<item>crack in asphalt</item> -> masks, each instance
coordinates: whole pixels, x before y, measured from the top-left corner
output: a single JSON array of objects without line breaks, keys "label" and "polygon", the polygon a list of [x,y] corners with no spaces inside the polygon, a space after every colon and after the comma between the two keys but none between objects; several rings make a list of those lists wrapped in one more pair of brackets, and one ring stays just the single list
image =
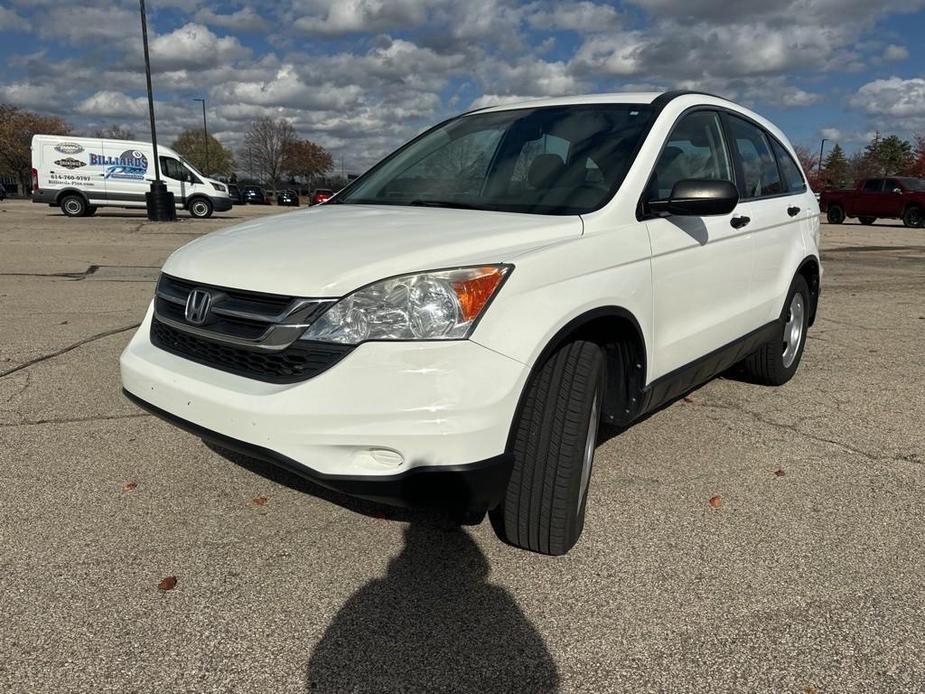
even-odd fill
[{"label": "crack in asphalt", "polygon": [[91,264],[87,269],[81,272],[38,273],[4,272],[0,272],[0,276],[21,277],[34,277],[57,278],[63,278],[68,279],[81,280],[97,272],[101,266],[96,264]]},{"label": "crack in asphalt", "polygon": [[133,413],[135,414],[115,415],[102,415],[83,417],[74,417],[54,418],[35,420],[23,420],[19,422],[11,423],[0,423],[0,428],[11,428],[23,426],[28,426],[48,424],[58,424],[101,421],[153,417],[153,415],[146,413]]},{"label": "crack in asphalt", "polygon": [[77,348],[97,340],[138,328],[141,323],[134,323],[134,324],[101,332],[81,340],[49,354],[38,357],[5,371],[0,372],[0,378],[3,378],[34,365],[65,354]]},{"label": "crack in asphalt", "polygon": [[833,445],[845,451],[859,455],[875,462],[881,462],[887,460],[896,460],[906,462],[910,462],[907,457],[899,456],[895,457],[885,456],[878,456],[840,441],[823,437],[798,429],[796,424],[786,424],[769,419],[761,413],[753,411],[743,407],[727,403],[709,403],[691,399],[690,404],[708,409],[715,409],[728,411],[741,412],[766,425],[787,430],[797,435],[816,442]]}]

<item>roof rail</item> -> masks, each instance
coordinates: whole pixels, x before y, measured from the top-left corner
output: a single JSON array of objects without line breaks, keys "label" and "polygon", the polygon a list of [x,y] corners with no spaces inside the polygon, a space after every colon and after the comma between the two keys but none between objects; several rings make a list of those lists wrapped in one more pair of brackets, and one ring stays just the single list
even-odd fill
[{"label": "roof rail", "polygon": [[697,90],[669,90],[661,94],[653,100],[652,105],[658,112],[665,108],[671,101],[679,97],[687,95],[694,95],[707,96],[728,101],[725,97]]}]

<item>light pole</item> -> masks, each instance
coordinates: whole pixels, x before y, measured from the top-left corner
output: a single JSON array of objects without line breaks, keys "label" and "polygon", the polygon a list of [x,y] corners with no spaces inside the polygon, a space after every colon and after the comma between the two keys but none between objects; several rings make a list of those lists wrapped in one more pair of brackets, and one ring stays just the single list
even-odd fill
[{"label": "light pole", "polygon": [[145,4],[144,0],[140,0],[141,22],[145,67],[147,92],[154,164],[155,178],[151,183],[150,190],[146,194],[146,206],[148,219],[152,221],[176,221],[175,199],[173,193],[167,190],[166,184],[161,180],[156,135],[153,95],[148,44]]},{"label": "light pole", "polygon": [[210,175],[209,168],[210,168],[209,147],[209,143],[206,118],[206,103],[204,98],[194,98],[193,101],[201,102],[202,106],[203,119],[204,143],[205,171],[206,175]]},{"label": "light pole", "polygon": [[820,177],[822,173],[823,159],[823,153],[825,144],[828,140],[823,137],[820,148],[820,153],[818,166],[818,170]]}]

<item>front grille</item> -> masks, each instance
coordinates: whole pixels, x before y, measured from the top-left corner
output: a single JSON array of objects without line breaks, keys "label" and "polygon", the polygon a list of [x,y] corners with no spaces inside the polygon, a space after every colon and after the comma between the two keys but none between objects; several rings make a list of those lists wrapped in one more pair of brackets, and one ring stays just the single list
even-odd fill
[{"label": "front grille", "polygon": [[[350,351],[353,347],[300,341],[300,337],[306,329],[334,300],[305,298],[254,292],[197,283],[162,274],[157,285],[151,333],[151,343],[167,351],[218,369],[268,382],[293,382],[307,379],[330,367]],[[209,293],[210,306],[204,321],[194,324],[186,319],[186,300],[195,289]]]},{"label": "front grille", "polygon": [[261,381],[277,383],[291,383],[309,379],[328,369],[353,350],[353,346],[303,341],[297,341],[284,350],[273,352],[261,352],[219,343],[176,329],[153,318],[150,334],[152,344],[164,350],[210,367]]}]

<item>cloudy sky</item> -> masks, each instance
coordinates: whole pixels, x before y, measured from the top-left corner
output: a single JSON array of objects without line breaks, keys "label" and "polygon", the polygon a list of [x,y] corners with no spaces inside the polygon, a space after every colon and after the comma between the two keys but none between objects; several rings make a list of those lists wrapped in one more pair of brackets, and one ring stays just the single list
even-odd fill
[{"label": "cloudy sky", "polygon": [[[876,129],[909,133],[925,130],[925,0],[623,0],[619,2],[466,0],[297,0],[206,2],[195,0],[147,0],[159,128],[168,142],[181,129],[200,126],[201,112],[193,97],[207,97],[210,129],[226,144],[237,147],[249,121],[263,114],[290,118],[300,134],[324,145],[352,171],[360,171],[386,152],[442,117],[503,99],[593,92],[698,88],[739,100],[772,118],[798,143],[816,145],[822,135],[855,149]],[[0,101],[63,116],[80,132],[120,124],[148,136],[138,4],[135,0],[0,0]]]}]

